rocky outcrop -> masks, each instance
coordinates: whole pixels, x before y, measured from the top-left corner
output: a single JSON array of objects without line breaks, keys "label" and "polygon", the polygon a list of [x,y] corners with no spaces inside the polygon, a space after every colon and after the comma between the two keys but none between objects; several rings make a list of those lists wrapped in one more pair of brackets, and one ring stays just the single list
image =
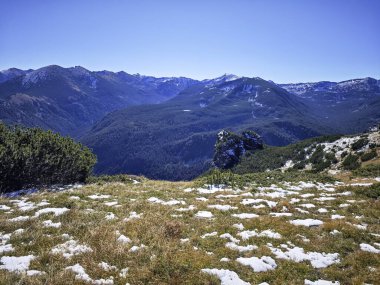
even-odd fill
[{"label": "rocky outcrop", "polygon": [[242,155],[243,155],[248,151],[252,151],[263,148],[263,141],[259,135],[252,131],[244,131],[240,136],[234,133],[226,130],[223,130],[218,133],[217,141],[215,145],[215,150],[213,160],[214,165],[219,168],[224,169],[228,169],[232,167],[238,163]]}]

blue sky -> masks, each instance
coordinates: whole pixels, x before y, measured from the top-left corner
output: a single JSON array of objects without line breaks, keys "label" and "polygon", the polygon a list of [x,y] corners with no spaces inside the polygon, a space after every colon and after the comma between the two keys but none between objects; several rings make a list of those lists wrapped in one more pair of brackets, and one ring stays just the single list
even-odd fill
[{"label": "blue sky", "polygon": [[110,0],[99,1],[95,0],[2,0],[0,12],[0,69],[15,67],[25,69],[57,64],[66,67],[80,65],[91,70],[108,70],[159,76],[186,76],[199,79],[212,78],[225,73],[231,73],[243,76],[257,76],[280,83],[328,80],[335,81],[368,76],[380,79],[380,1],[374,0],[205,0],[180,1],[158,0],[138,0],[134,1]]}]

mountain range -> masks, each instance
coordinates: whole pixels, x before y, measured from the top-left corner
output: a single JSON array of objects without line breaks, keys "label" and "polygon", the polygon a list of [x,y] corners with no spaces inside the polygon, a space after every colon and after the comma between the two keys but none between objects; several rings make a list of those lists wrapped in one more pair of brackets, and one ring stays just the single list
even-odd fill
[{"label": "mountain range", "polygon": [[101,118],[112,111],[125,108],[132,105],[160,103],[173,97],[197,81],[187,78],[156,78],[148,76],[132,75],[122,72],[115,73],[108,71],[91,72],[79,66],[68,68],[52,65],[35,70],[21,70],[13,68],[0,73],[0,119],[7,123],[16,123],[30,127],[35,126],[53,130],[65,135],[77,137]]},{"label": "mountain range", "polygon": [[228,74],[214,79],[200,81],[182,77],[168,77],[162,78],[107,71],[92,72],[81,67],[65,68],[57,66],[49,66],[34,70],[9,69],[0,73],[0,120],[10,124],[21,124],[27,126],[37,126],[75,137],[94,150],[98,158],[95,173],[123,173],[142,174],[152,178],[176,180],[193,178],[209,168],[217,132],[225,128],[233,131],[254,130],[262,136],[266,145],[284,145],[315,136],[338,133],[345,134],[360,132],[380,122],[380,81],[372,78],[356,79],[340,82],[319,82],[313,83],[279,84],[259,78],[240,77]]}]

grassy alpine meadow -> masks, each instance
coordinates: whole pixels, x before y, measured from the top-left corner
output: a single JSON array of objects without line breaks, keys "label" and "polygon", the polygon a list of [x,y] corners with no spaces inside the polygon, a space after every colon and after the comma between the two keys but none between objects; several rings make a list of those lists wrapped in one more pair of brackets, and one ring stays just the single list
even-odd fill
[{"label": "grassy alpine meadow", "polygon": [[176,182],[156,181],[140,178],[132,183],[127,179],[122,182],[95,180],[90,184],[75,187],[59,192],[45,192],[13,198],[0,198],[0,284],[239,284],[379,284],[380,276],[380,194],[379,177],[356,177],[340,179],[319,175],[269,172],[247,177],[233,175],[228,179],[240,181],[226,186],[207,185],[208,177],[191,182]]}]

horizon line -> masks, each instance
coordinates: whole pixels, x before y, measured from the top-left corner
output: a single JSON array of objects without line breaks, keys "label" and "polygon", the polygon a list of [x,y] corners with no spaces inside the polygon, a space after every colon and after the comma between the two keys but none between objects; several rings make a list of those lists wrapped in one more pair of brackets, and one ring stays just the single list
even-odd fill
[{"label": "horizon line", "polygon": [[181,75],[177,76],[166,76],[148,75],[139,73],[129,73],[124,70],[118,70],[118,71],[106,69],[98,70],[93,70],[85,67],[81,65],[68,66],[64,66],[57,64],[51,64],[36,68],[30,68],[26,69],[15,67],[11,67],[0,70],[0,74],[11,69],[16,69],[24,71],[32,70],[33,71],[44,68],[48,67],[55,66],[65,69],[80,67],[90,72],[101,72],[106,71],[114,73],[119,73],[123,72],[130,75],[146,77],[163,78],[185,78],[194,80],[199,81],[204,81],[216,79],[225,76],[229,75],[236,76],[240,78],[258,78],[262,79],[266,81],[271,81],[277,84],[298,84],[305,83],[303,84],[312,83],[325,82],[338,83],[353,80],[365,79],[369,78],[374,79],[380,81],[380,77],[376,79],[376,76],[367,76],[352,78],[347,79],[338,81],[322,80],[312,81],[284,82],[276,82],[270,79],[265,79],[259,76],[254,76],[238,75],[234,73],[223,73],[220,75],[215,77],[199,79],[194,77],[190,77]]}]

